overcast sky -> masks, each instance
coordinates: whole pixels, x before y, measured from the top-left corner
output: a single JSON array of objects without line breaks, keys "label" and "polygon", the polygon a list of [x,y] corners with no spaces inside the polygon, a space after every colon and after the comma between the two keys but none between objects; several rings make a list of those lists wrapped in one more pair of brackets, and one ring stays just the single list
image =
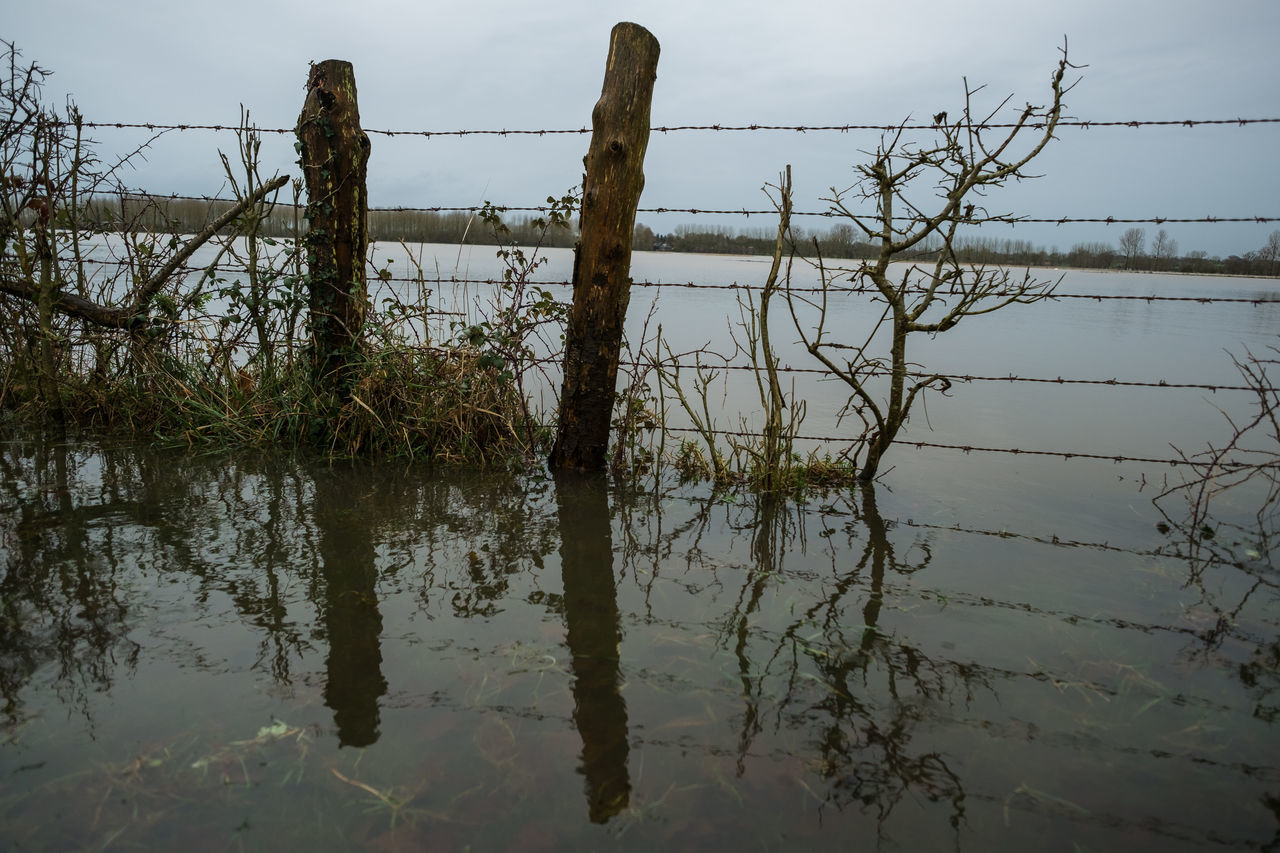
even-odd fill
[{"label": "overcast sky", "polygon": [[[340,57],[354,63],[362,122],[366,129],[419,130],[577,128],[587,126],[600,89],[611,27],[624,19],[646,26],[661,43],[652,125],[885,124],[959,108],[964,79],[987,84],[988,107],[1013,94],[1013,105],[1044,102],[1049,77],[1065,35],[1083,80],[1068,98],[1068,114],[1091,121],[1280,118],[1280,3],[1275,0],[989,0],[879,3],[733,0],[490,2],[226,2],[42,0],[7,4],[0,36],[54,74],[46,93],[55,105],[70,93],[89,121],[234,125],[242,103],[260,127],[292,127],[297,121],[309,61]],[[1043,178],[994,194],[988,208],[1035,217],[1280,217],[1280,124],[1241,127],[1065,129],[1032,169]],[[769,206],[759,188],[792,164],[798,210],[824,210],[829,187],[848,187],[877,134],[682,132],[651,137],[641,207],[757,209]],[[392,138],[374,135],[369,192],[373,206],[534,205],[579,183],[587,136]],[[129,180],[153,193],[224,193],[217,151],[236,149],[229,133],[170,132],[154,145]],[[1165,225],[1183,253],[1198,248],[1222,256],[1258,248],[1279,224]],[[1081,241],[1116,241],[1125,225],[991,226],[982,233],[1066,248]],[[767,221],[641,213],[639,219],[660,233],[682,224],[727,221],[746,227],[768,227]],[[291,137],[266,137],[267,170],[296,173]],[[102,154],[126,150],[141,138],[135,131],[96,130]],[[826,229],[833,222],[814,218],[801,223]]]}]

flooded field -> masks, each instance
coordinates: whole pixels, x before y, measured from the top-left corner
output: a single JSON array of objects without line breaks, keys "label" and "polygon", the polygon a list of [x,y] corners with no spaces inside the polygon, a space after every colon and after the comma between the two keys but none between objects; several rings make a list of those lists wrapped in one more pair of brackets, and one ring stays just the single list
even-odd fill
[{"label": "flooded field", "polygon": [[[279,452],[227,452],[0,432],[0,846],[17,850],[189,849],[424,850],[851,850],[1254,850],[1280,847],[1280,605],[1273,547],[1276,509],[1245,488],[1216,500],[1191,552],[1180,497],[1153,507],[1152,497],[1186,471],[1162,463],[1034,455],[1033,450],[1166,459],[1231,437],[1226,418],[1248,412],[1249,393],[1212,389],[1241,382],[1227,355],[1276,344],[1274,282],[1069,272],[1059,293],[1179,299],[1060,299],[973,320],[913,351],[928,369],[983,376],[926,401],[903,436],[909,441],[1025,451],[1020,454],[894,447],[875,486],[773,501],[650,477],[634,481],[434,469],[401,461],[331,462]],[[634,274],[654,285],[632,296],[633,326],[659,294],[654,320],[677,352],[728,348],[734,296],[678,282],[760,283],[760,258],[672,258],[644,252]],[[802,434],[848,434],[836,416],[848,394],[810,374],[795,374],[795,393],[809,405]],[[736,374],[715,389],[717,427],[732,429],[755,418],[750,375]],[[869,321],[865,303],[847,302],[831,320],[854,333]],[[436,295],[432,305],[470,312],[478,290]],[[807,367],[790,334],[774,334],[785,366]],[[447,249],[469,276],[493,276],[492,263]],[[562,276],[569,253],[554,251],[547,278]]]},{"label": "flooded field", "polygon": [[[437,472],[403,464],[310,462],[281,455],[205,454],[86,442],[46,442],[11,436],[0,445],[0,702],[0,840],[10,849],[500,849],[1050,849],[1261,849],[1280,840],[1279,611],[1271,562],[1206,563],[1176,557],[1138,478],[1116,464],[1043,460],[1001,463],[913,451],[878,487],[796,503],[714,498],[698,487],[656,488],[599,480]],[[1098,485],[1087,495],[1056,492],[1054,472],[1083,464]],[[952,488],[987,471],[1006,486],[993,504],[988,487]],[[930,489],[926,462],[950,472]]]}]

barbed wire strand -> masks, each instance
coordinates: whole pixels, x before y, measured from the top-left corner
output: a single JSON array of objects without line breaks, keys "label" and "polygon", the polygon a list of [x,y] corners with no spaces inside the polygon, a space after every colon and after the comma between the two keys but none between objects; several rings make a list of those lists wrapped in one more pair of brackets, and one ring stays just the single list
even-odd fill
[{"label": "barbed wire strand", "polygon": [[[1178,303],[1251,305],[1256,307],[1280,303],[1280,293],[1273,297],[1179,297],[1148,294],[1055,293],[1043,297],[1047,301],[1067,300],[1104,301],[1131,301],[1147,303],[1167,302]],[[389,283],[502,286],[506,281],[492,278],[426,277],[387,276],[374,275],[380,282]],[[633,287],[661,289],[666,288],[753,291],[762,291],[765,285],[733,283],[671,282],[640,280],[631,282]],[[792,293],[811,294],[823,293],[880,296],[879,291],[872,285],[853,286],[811,286],[786,288]],[[236,265],[217,265],[205,266],[183,265],[175,271],[191,274],[210,270],[232,272],[243,272],[243,268]],[[572,287],[572,281],[560,279],[531,279],[526,284],[543,287]],[[133,263],[127,259],[99,259],[83,258],[85,264],[123,267]],[[925,288],[906,288],[903,293],[918,294],[926,292]],[[470,244],[479,248],[487,248],[489,244]],[[1256,277],[1270,282],[1271,277]],[[1091,268],[1079,268],[1086,272]]]},{"label": "barbed wire strand", "polygon": [[[905,375],[910,378],[923,379],[934,377],[960,383],[989,382],[1126,387],[1138,387],[1189,390],[1277,393],[1280,389],[1242,385],[1218,385],[1198,383],[1178,383],[1162,380],[1150,381],[1111,379],[1085,379],[1026,377],[1014,375],[994,376],[947,374],[913,371],[907,371]],[[711,372],[722,370],[738,372],[760,372],[755,365],[739,364],[712,365],[682,362],[660,361],[659,366],[664,369],[701,369]],[[780,373],[825,376],[835,378],[831,371],[821,368],[798,368],[779,365],[774,368]],[[621,360],[619,365],[637,368],[653,367],[650,361],[631,361]],[[888,369],[875,369],[862,372],[862,375],[877,377],[892,376],[892,371]]]},{"label": "barbed wire strand", "polygon": [[[1105,301],[1109,300],[1134,301],[1147,303],[1166,302],[1212,304],[1246,304],[1256,306],[1280,303],[1280,293],[1273,297],[1181,297],[1140,294],[1075,294],[1054,292],[1043,297],[1046,301],[1067,300]],[[722,284],[687,282],[668,282],[636,281],[631,284],[636,287],[701,289],[759,291],[764,289],[764,285],[734,283]],[[873,285],[857,286],[816,286],[783,288],[791,293],[830,293],[879,296],[880,292]],[[909,287],[901,292],[909,294],[919,294],[927,292],[925,288]],[[548,283],[570,285],[570,282],[550,282]],[[1091,268],[1079,268],[1084,272]],[[1269,276],[1261,280],[1271,280]]]},{"label": "barbed wire strand", "polygon": [[[899,123],[880,124],[804,125],[777,125],[767,124],[650,126],[650,133],[705,132],[748,132],[781,131],[800,133],[870,131],[891,132],[902,131],[935,131],[941,129],[941,125],[928,123]],[[1119,128],[1235,126],[1239,127],[1280,123],[1280,118],[1240,118],[1225,119],[1131,120],[1059,120],[1057,128]],[[417,130],[364,129],[364,133],[393,137],[406,137],[529,136],[582,135],[592,133],[591,129],[584,126],[577,128],[551,129],[470,129],[443,131]],[[192,123],[170,124],[146,122],[100,122],[83,122],[82,126],[91,129],[144,129],[152,132],[187,131],[242,131],[242,126]],[[1021,125],[1009,122],[985,122],[964,126],[976,130],[1025,128],[1031,131],[1045,128],[1044,122]],[[276,128],[250,127],[251,132],[263,134],[295,134],[296,128]]]},{"label": "barbed wire strand", "polygon": [[[1280,216],[1249,215],[1245,216],[1230,216],[1208,215],[1196,217],[1177,217],[1163,216],[1141,217],[1101,216],[1081,217],[1038,217],[1009,215],[975,219],[969,223],[976,226],[985,225],[1051,224],[1055,225],[1078,224],[1218,224],[1241,223],[1267,224],[1280,222]],[[439,206],[389,206],[368,208],[368,213],[453,213],[474,214],[490,208],[497,213],[548,213],[554,209],[546,205]],[[667,214],[755,216],[776,216],[776,209],[722,208],[683,208],[660,206],[647,208],[637,208],[637,213]],[[238,202],[234,199],[203,195],[166,194],[138,190],[119,193],[127,199],[194,201],[232,205]],[[851,218],[847,213],[835,210],[821,211],[792,211],[790,216],[824,218]],[[914,221],[913,217],[903,216],[894,220]],[[874,214],[855,218],[878,219]],[[287,209],[292,205],[279,203]]]},{"label": "barbed wire strand", "polygon": [[[1066,460],[1083,459],[1105,461],[1116,463],[1133,462],[1172,466],[1205,467],[1207,463],[1183,458],[1163,458],[1126,456],[1121,454],[1100,454],[1070,451],[1035,450],[937,443],[896,439],[893,445],[926,449],[941,449],[961,451],[965,453],[985,453],[1053,457]],[[693,427],[675,427],[663,426],[664,431],[716,435],[730,437],[763,438],[762,432],[709,429],[704,430]],[[858,441],[858,437],[794,435],[792,440],[820,442],[826,444],[849,443]],[[1251,467],[1249,463],[1230,461],[1217,462],[1220,468],[1231,470]]]}]

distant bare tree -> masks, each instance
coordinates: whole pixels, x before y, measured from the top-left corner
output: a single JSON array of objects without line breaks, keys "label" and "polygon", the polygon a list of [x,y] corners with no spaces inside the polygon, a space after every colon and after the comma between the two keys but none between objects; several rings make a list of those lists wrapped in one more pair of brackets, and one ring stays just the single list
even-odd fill
[{"label": "distant bare tree", "polygon": [[1257,257],[1263,268],[1263,274],[1271,276],[1280,275],[1280,230],[1274,230],[1269,236],[1265,244],[1257,253]]},{"label": "distant bare tree", "polygon": [[1171,265],[1172,260],[1177,257],[1177,241],[1170,238],[1167,231],[1162,228],[1157,233],[1152,243],[1150,255],[1152,263],[1152,269],[1159,271],[1168,269]]},{"label": "distant bare tree", "polygon": [[[956,234],[962,226],[1015,220],[1013,216],[991,213],[982,205],[986,191],[1029,176],[1024,169],[1052,139],[1063,110],[1063,97],[1076,83],[1063,84],[1070,65],[1065,42],[1050,81],[1050,99],[1046,106],[1025,105],[1008,130],[993,138],[992,120],[1008,103],[1008,97],[987,114],[976,114],[973,98],[981,89],[965,86],[965,103],[951,123],[938,120],[933,143],[919,146],[905,141],[906,125],[883,138],[870,164],[859,166],[860,181],[846,190],[831,189],[831,212],[846,218],[877,250],[874,258],[849,268],[828,266],[819,253],[815,261],[821,277],[822,292],[812,300],[788,289],[792,317],[807,351],[853,391],[845,410],[858,414],[864,425],[865,454],[860,463],[859,478],[874,479],[884,454],[901,430],[918,395],[929,387],[945,391],[951,386],[945,376],[930,375],[908,381],[907,338],[916,332],[931,335],[949,330],[967,317],[990,313],[1013,304],[1029,304],[1048,297],[1058,282],[1033,279],[1031,274],[961,262]],[[888,328],[892,337],[888,357],[870,352],[873,335],[860,344],[839,340],[827,309],[836,292],[850,281],[871,283],[885,306],[876,329]],[[924,209],[918,184],[923,179],[936,181],[938,206],[931,212]],[[916,258],[928,247],[932,262],[890,272],[891,264]],[[888,374],[888,394],[877,396],[874,382]],[[870,205],[874,212],[861,213],[858,207]]]},{"label": "distant bare tree", "polygon": [[1134,227],[1126,230],[1119,239],[1120,253],[1124,259],[1126,269],[1134,269],[1137,265],[1137,261],[1144,255],[1145,237],[1144,229]]},{"label": "distant bare tree", "polygon": [[635,226],[633,240],[633,249],[637,251],[651,251],[654,247],[656,239],[654,232],[647,226],[639,223]]}]

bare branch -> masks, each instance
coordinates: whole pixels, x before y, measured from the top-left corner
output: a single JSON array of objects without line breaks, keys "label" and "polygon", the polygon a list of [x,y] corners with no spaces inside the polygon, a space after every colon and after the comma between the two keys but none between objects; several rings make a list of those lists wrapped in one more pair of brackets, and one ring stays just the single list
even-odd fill
[{"label": "bare branch", "polygon": [[[186,261],[204,244],[248,209],[270,193],[284,186],[289,180],[288,176],[280,176],[271,180],[217,218],[198,234],[193,237],[159,269],[139,285],[132,300],[124,307],[105,306],[59,289],[53,293],[55,310],[105,328],[127,329],[146,321],[146,313],[156,295]],[[34,283],[5,275],[0,278],[0,291],[35,303],[38,299],[38,289]]]},{"label": "bare branch", "polygon": [[[1037,281],[1029,272],[1018,281],[1008,271],[961,264],[955,244],[961,227],[996,221],[1015,221],[1015,216],[990,212],[979,200],[990,190],[1029,176],[1024,169],[1052,140],[1063,112],[1063,95],[1076,84],[1063,84],[1069,64],[1065,39],[1050,79],[1050,97],[1046,106],[1025,105],[997,139],[986,138],[995,117],[1007,109],[1012,95],[977,119],[976,95],[983,90],[964,81],[964,102],[958,118],[948,123],[946,110],[934,115],[935,137],[931,144],[917,145],[904,139],[905,123],[884,136],[869,162],[857,167],[862,180],[845,191],[831,190],[830,211],[847,219],[879,248],[874,259],[853,269],[829,269],[817,258],[823,293],[808,305],[817,310],[817,319],[805,325],[796,307],[806,302],[788,291],[793,321],[808,352],[853,391],[850,405],[873,431],[860,477],[874,478],[882,455],[903,426],[917,397],[929,389],[947,391],[950,385],[938,375],[907,384],[907,340],[912,333],[933,334],[949,330],[968,317],[990,313],[1015,304],[1031,304],[1050,296],[1059,281]],[[886,305],[871,335],[884,328],[892,334],[887,358],[868,354],[871,338],[858,347],[835,341],[827,324],[827,290],[844,277],[871,282]],[[921,179],[932,179],[940,205],[928,211],[917,188]],[[872,374],[884,375],[886,364],[890,384],[883,399],[871,390]],[[928,267],[911,264],[891,277],[890,264],[928,256]],[[874,206],[874,214],[859,213],[855,201]]]}]

